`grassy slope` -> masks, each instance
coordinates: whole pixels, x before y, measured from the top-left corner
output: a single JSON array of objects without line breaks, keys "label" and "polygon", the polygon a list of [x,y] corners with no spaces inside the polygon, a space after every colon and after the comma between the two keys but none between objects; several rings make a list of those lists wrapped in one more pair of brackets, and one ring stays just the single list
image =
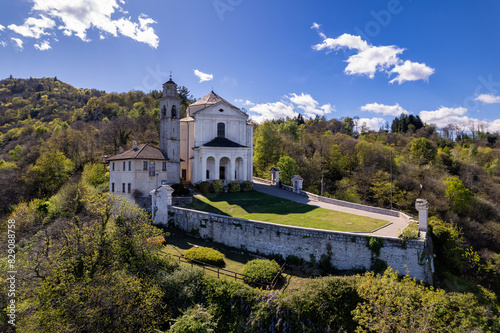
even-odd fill
[{"label": "grassy slope", "polygon": [[388,223],[387,221],[335,211],[325,209],[298,203],[277,197],[254,191],[249,192],[214,194],[210,194],[206,196],[199,195],[195,197],[192,204],[185,207],[192,209],[215,213],[234,217],[294,226],[340,231],[363,232],[368,232],[376,229]]}]

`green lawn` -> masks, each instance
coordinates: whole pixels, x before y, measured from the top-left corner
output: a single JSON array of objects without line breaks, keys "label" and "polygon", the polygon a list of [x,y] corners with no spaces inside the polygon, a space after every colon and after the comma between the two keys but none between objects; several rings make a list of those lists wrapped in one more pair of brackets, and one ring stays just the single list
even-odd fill
[{"label": "green lawn", "polygon": [[186,206],[186,208],[215,213],[235,217],[279,224],[338,231],[363,232],[369,232],[379,228],[389,223],[388,221],[350,214],[316,207],[298,203],[259,192],[255,191],[247,192],[214,194],[210,194],[206,196],[196,195],[191,205]]}]

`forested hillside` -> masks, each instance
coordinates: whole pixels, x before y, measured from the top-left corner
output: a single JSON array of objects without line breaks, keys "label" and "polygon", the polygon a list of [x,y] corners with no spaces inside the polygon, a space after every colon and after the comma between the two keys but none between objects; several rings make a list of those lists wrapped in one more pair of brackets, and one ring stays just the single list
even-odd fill
[{"label": "forested hillside", "polygon": [[[159,254],[160,245],[151,240],[164,232],[151,225],[148,214],[107,194],[108,175],[103,156],[115,154],[120,146],[130,147],[132,141],[159,145],[159,92],[108,93],[101,91],[75,88],[54,78],[8,79],[0,81],[0,240],[6,245],[8,219],[15,219],[17,280],[16,285],[18,332],[151,332],[155,330],[177,332],[292,332],[345,331],[349,332],[414,331],[494,332],[500,330],[498,295],[500,291],[500,142],[498,133],[470,132],[451,124],[443,130],[421,122],[418,117],[401,115],[379,132],[368,131],[354,119],[286,119],[255,124],[254,139],[254,171],[256,176],[268,178],[271,166],[279,166],[281,179],[286,183],[294,174],[301,174],[306,190],[335,198],[414,213],[415,198],[429,199],[430,223],[436,257],[436,289],[399,276],[389,269],[384,275],[365,274],[348,277],[326,277],[316,279],[300,290],[266,292],[235,282],[216,280],[195,269],[188,269]],[[6,314],[8,283],[3,275],[0,279],[0,331],[13,331]],[[187,88],[181,86],[182,112],[193,99]],[[1,272],[8,271],[8,257],[3,253],[0,263]]]}]

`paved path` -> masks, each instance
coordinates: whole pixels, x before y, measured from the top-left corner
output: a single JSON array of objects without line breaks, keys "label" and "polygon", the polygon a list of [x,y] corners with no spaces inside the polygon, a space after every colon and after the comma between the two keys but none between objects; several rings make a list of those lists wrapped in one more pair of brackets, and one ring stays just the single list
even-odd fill
[{"label": "paved path", "polygon": [[308,197],[281,189],[279,189],[266,183],[254,179],[254,189],[261,192],[286,199],[300,203],[323,208],[358,215],[365,216],[388,221],[390,223],[374,232],[364,233],[356,233],[358,234],[375,235],[389,237],[398,237],[398,231],[404,229],[407,224],[399,218],[391,216],[350,208],[332,204],[310,200]]}]

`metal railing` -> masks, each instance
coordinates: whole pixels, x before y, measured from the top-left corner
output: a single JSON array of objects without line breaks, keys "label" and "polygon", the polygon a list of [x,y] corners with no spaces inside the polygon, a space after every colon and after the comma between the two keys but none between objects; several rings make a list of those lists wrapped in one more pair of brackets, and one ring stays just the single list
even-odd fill
[{"label": "metal railing", "polygon": [[276,274],[271,282],[265,282],[243,274],[229,270],[224,269],[217,266],[212,265],[193,259],[187,259],[182,255],[170,254],[162,253],[163,255],[177,257],[179,262],[190,263],[192,268],[195,265],[201,267],[205,270],[217,273],[217,278],[221,279],[221,275],[226,276],[233,278],[234,277],[235,281],[240,280],[244,281],[246,278],[251,280],[254,285],[268,289],[274,289],[286,267],[286,263],[281,266],[279,272]]}]

